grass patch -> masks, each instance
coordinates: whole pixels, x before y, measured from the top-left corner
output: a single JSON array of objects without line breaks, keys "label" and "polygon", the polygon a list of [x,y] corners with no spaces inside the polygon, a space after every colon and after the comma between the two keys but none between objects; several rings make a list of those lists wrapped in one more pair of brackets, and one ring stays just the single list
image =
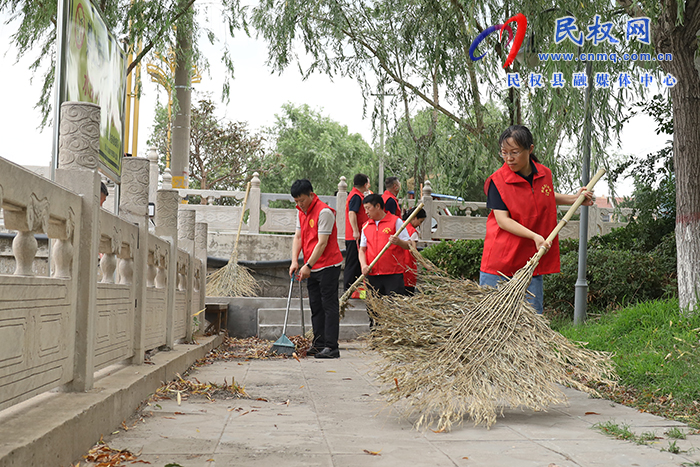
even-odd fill
[{"label": "grass patch", "polygon": [[572,341],[584,342],[588,349],[612,352],[621,384],[616,388],[597,388],[606,398],[641,410],[684,422],[695,428],[700,428],[700,402],[700,375],[700,314],[682,314],[676,299],[643,303],[601,316],[598,320],[590,320],[581,326],[563,325],[558,330]]},{"label": "grass patch", "polygon": [[667,437],[674,439],[686,439],[686,433],[682,430],[678,428],[674,427],[666,432]]}]

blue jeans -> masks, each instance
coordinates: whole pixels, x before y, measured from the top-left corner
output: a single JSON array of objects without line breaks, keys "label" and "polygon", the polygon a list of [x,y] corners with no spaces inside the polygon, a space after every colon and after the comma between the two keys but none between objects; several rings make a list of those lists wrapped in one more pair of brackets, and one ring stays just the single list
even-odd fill
[{"label": "blue jeans", "polygon": [[[543,275],[538,275],[533,277],[532,280],[527,290],[535,296],[533,297],[527,293],[526,297],[531,304],[538,314],[543,314]],[[491,274],[480,271],[479,286],[489,286],[496,287],[499,281],[506,280],[503,276]]]}]

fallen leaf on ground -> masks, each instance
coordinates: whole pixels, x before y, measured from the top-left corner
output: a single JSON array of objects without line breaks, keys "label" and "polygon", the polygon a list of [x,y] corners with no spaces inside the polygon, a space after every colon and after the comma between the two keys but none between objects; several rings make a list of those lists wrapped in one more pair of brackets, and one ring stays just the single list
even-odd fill
[{"label": "fallen leaf on ground", "polygon": [[376,456],[380,456],[381,450],[379,451],[370,451],[365,449],[364,452],[370,455]]},{"label": "fallen leaf on ground", "polygon": [[600,415],[599,413],[595,412],[585,412],[584,416],[585,415]]}]

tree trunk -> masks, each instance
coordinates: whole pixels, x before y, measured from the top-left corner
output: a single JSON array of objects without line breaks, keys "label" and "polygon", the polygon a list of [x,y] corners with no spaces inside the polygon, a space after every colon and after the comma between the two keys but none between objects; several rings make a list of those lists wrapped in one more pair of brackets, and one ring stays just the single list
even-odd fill
[{"label": "tree trunk", "polygon": [[673,53],[673,60],[662,62],[662,69],[677,79],[677,83],[671,90],[674,124],[674,139],[673,143],[676,184],[676,226],[678,287],[680,307],[697,311],[700,291],[700,132],[697,125],[700,120],[700,71],[694,67],[694,53],[698,48],[697,39],[688,24],[691,20],[686,14],[686,27],[673,27],[669,24],[662,40],[657,45],[657,52]]}]

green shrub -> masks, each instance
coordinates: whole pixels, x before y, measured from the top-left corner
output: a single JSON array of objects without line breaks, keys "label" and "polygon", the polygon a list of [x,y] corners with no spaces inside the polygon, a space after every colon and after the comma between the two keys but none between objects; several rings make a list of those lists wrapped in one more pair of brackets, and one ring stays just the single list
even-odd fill
[{"label": "green shrub", "polygon": [[[674,296],[676,288],[675,271],[675,248],[670,248],[671,240],[664,240],[657,250],[647,253],[606,248],[593,248],[588,250],[587,270],[588,292],[588,306],[595,311],[605,311],[640,302]],[[578,273],[578,251],[570,251],[561,256],[561,273],[545,276],[545,305],[549,308],[555,308],[559,314],[573,316],[575,287]]]},{"label": "green shrub", "polygon": [[484,240],[443,240],[438,244],[433,245],[425,249],[422,253],[424,257],[432,262],[437,266],[447,271],[450,275],[473,280],[478,282],[479,278],[479,271],[483,249]]}]

